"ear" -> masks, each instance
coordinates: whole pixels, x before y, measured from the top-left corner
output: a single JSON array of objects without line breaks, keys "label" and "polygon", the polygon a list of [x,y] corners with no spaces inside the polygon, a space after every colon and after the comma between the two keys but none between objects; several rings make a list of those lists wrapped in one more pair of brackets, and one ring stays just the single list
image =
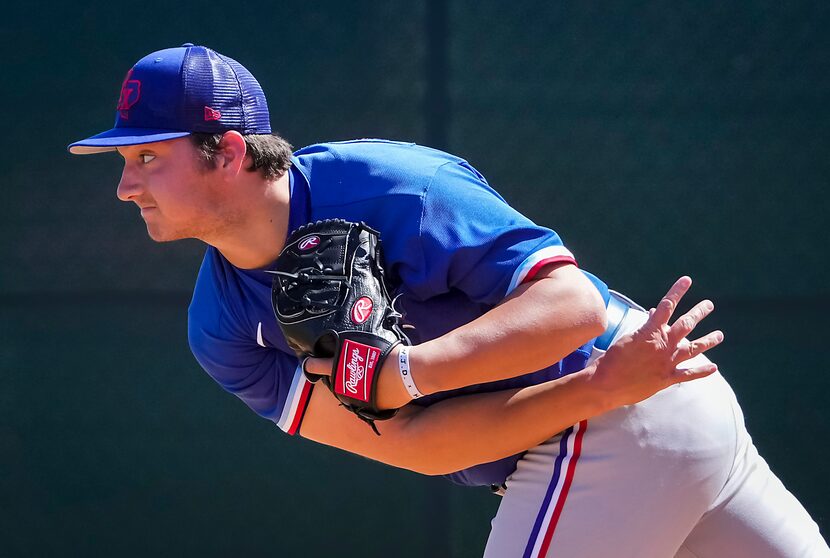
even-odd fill
[{"label": "ear", "polygon": [[215,159],[217,168],[221,171],[233,176],[238,175],[242,170],[247,148],[243,137],[238,131],[229,131],[224,133],[218,145]]}]

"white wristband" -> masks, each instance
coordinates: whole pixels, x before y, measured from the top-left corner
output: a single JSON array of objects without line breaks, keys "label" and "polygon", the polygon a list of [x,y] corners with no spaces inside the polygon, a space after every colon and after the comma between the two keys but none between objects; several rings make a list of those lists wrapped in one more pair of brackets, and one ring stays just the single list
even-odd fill
[{"label": "white wristband", "polygon": [[409,362],[409,347],[402,345],[398,357],[400,374],[405,388],[413,399],[417,399],[424,396],[417,388],[412,378]]}]

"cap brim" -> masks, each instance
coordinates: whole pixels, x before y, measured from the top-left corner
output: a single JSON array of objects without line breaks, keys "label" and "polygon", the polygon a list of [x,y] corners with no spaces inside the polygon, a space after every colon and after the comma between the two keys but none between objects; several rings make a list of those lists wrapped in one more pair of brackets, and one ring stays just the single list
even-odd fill
[{"label": "cap brim", "polygon": [[77,142],[72,143],[68,147],[69,152],[77,155],[92,154],[113,151],[118,147],[150,143],[174,139],[190,135],[190,132],[169,130],[170,129],[124,128],[115,128]]}]

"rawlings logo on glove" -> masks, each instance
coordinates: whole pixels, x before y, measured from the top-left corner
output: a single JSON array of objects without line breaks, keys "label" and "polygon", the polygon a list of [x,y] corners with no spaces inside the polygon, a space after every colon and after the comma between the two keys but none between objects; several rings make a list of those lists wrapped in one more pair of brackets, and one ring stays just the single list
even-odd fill
[{"label": "rawlings logo on glove", "polygon": [[[400,326],[401,316],[394,308],[385,283],[379,233],[362,223],[358,224],[338,219],[332,219],[309,224],[299,228],[290,235],[275,265],[272,293],[272,305],[280,327],[289,345],[301,359],[307,356],[334,358],[332,377],[323,377],[324,382],[344,406],[366,422],[378,433],[373,421],[391,418],[397,410],[378,410],[376,403],[377,373],[391,350],[400,343],[410,344]],[[312,382],[322,378],[306,374]]]},{"label": "rawlings logo on glove", "polygon": [[369,403],[369,390],[367,386],[371,386],[372,381],[381,351],[377,348],[345,339],[337,366],[340,383],[335,384],[334,392],[337,394],[356,398]]},{"label": "rawlings logo on glove", "polygon": [[351,318],[357,324],[362,324],[370,317],[373,307],[373,303],[369,297],[362,297],[356,301],[352,309]]}]

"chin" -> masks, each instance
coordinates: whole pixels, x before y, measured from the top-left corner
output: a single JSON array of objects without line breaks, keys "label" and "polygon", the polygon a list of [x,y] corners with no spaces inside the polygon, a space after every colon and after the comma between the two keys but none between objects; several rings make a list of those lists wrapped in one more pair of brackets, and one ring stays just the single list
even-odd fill
[{"label": "chin", "polygon": [[157,227],[153,227],[148,224],[147,229],[148,236],[154,241],[158,243],[162,243],[169,242],[185,238],[185,236],[168,231],[162,230]]}]

